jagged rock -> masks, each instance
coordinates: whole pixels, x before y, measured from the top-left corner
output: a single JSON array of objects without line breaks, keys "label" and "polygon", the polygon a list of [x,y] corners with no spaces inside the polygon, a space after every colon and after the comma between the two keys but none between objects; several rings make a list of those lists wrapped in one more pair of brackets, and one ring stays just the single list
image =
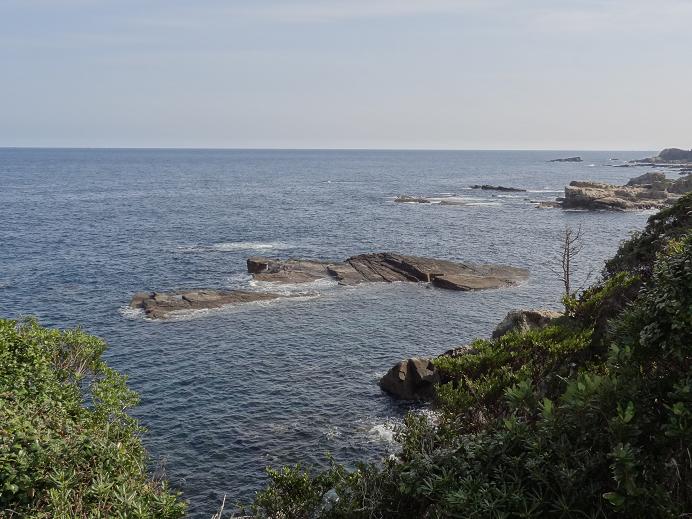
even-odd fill
[{"label": "jagged rock", "polygon": [[262,292],[252,292],[233,290],[217,290],[206,289],[202,290],[190,290],[165,293],[161,292],[138,292],[132,298],[129,307],[144,310],[146,316],[152,319],[165,319],[173,312],[184,310],[217,308],[225,305],[246,303],[260,301],[272,300],[283,296],[277,294]]},{"label": "jagged rock", "polygon": [[402,255],[394,253],[375,253],[354,256],[342,262],[328,262],[290,259],[285,260],[256,257],[248,258],[248,270],[257,280],[281,283],[301,283],[326,278],[332,278],[345,285],[352,285],[364,282],[391,282],[402,281],[431,283],[437,287],[455,290],[472,290],[504,287],[516,284],[528,278],[527,269],[498,265],[474,265],[421,257]]},{"label": "jagged rock", "polygon": [[492,333],[492,338],[498,338],[512,331],[529,331],[527,330],[542,328],[548,325],[552,320],[562,316],[561,313],[549,310],[513,310],[507,314],[503,320]]},{"label": "jagged rock", "polygon": [[390,369],[388,373],[381,378],[378,385],[386,392],[396,398],[404,400],[430,400],[434,395],[434,385],[440,382],[440,376],[438,370],[430,359],[414,357],[400,362]]},{"label": "jagged rock", "polygon": [[471,187],[472,189],[491,190],[506,192],[526,192],[526,189],[517,188],[511,187],[500,186],[486,185],[472,185]]},{"label": "jagged rock", "polygon": [[582,159],[579,155],[575,157],[561,158],[549,160],[548,162],[582,162]]}]

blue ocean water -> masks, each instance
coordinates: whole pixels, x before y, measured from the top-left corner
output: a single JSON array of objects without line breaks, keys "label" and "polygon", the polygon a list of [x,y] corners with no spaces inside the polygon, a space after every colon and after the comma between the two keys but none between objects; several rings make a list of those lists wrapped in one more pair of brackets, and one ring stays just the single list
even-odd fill
[{"label": "blue ocean water", "polygon": [[[565,225],[583,226],[587,246],[579,259],[579,278],[598,271],[630,231],[644,227],[647,213],[572,212],[537,208],[528,201],[554,199],[571,179],[590,179],[621,183],[640,171],[607,166],[624,160],[649,156],[650,152],[301,151],[216,150],[78,150],[0,149],[0,317],[37,316],[44,326],[81,327],[108,340],[107,362],[129,376],[129,384],[142,395],[142,404],[133,412],[149,430],[144,440],[154,459],[164,463],[168,479],[190,499],[192,517],[210,517],[226,494],[230,502],[249,501],[265,481],[264,466],[294,463],[324,465],[327,451],[340,461],[378,460],[395,448],[390,433],[408,407],[381,394],[376,380],[399,359],[414,355],[434,355],[489,333],[506,312],[514,308],[558,307],[561,286],[550,269],[559,251],[558,237]],[[205,287],[268,288],[250,281],[244,261],[250,255],[331,259],[343,259],[354,254],[388,250],[455,260],[504,263],[530,268],[531,278],[524,286],[503,290],[457,293],[415,284],[376,284],[344,289],[329,282],[283,288],[304,297],[182,315],[169,322],[152,322],[125,308],[134,291]],[[397,194],[433,196],[459,195],[466,205],[394,204]],[[498,193],[470,190],[469,185],[485,183],[526,188],[528,193]],[[548,159],[581,154],[583,163],[546,163]]]}]

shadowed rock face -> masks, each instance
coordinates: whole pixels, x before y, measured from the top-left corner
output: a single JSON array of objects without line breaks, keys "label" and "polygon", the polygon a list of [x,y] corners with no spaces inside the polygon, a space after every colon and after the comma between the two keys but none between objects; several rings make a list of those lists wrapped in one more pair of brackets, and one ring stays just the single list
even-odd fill
[{"label": "shadowed rock face", "polygon": [[285,260],[256,257],[247,259],[248,271],[256,280],[281,283],[302,283],[331,277],[344,285],[353,285],[365,282],[392,282],[399,281],[426,282],[440,288],[455,290],[473,290],[506,287],[528,279],[528,273],[526,269],[497,265],[472,265],[428,258],[402,255],[394,253],[377,253],[354,256],[342,262],[333,262],[289,259]]},{"label": "shadowed rock face", "polygon": [[147,317],[154,319],[165,319],[172,312],[195,309],[210,309],[232,304],[239,304],[260,301],[272,300],[283,296],[277,294],[258,292],[252,292],[232,290],[214,290],[207,289],[201,290],[178,291],[166,293],[158,292],[139,292],[132,298],[129,307],[144,310]]},{"label": "shadowed rock face", "polygon": [[400,362],[390,369],[388,373],[380,379],[379,386],[385,391],[396,398],[404,400],[431,400],[434,395],[434,386],[440,382],[440,378],[439,373],[430,359],[418,358],[412,358]]}]

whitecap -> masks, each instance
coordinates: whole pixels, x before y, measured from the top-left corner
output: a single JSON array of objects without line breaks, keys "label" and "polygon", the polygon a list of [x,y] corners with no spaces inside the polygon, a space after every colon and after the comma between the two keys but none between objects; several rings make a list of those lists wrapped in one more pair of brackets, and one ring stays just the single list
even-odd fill
[{"label": "whitecap", "polygon": [[268,242],[240,241],[235,242],[221,242],[210,244],[199,244],[182,246],[178,246],[177,249],[180,252],[229,252],[253,250],[259,251],[276,250],[284,250],[292,247],[288,244],[278,241]]}]

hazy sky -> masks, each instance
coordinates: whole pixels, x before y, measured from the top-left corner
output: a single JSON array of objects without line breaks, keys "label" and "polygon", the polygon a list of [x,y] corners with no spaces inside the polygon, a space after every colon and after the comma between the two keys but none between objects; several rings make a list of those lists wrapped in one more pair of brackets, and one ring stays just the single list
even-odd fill
[{"label": "hazy sky", "polygon": [[657,149],[666,146],[692,147],[692,0],[159,0],[0,0],[0,146],[403,148]]}]

